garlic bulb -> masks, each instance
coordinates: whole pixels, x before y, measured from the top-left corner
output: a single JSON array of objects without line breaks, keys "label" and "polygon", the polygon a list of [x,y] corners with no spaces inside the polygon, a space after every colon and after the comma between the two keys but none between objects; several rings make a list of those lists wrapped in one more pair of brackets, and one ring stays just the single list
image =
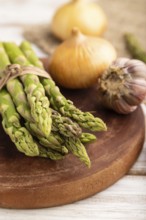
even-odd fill
[{"label": "garlic bulb", "polygon": [[116,57],[116,52],[113,46],[107,41],[101,38],[92,37],[88,37],[80,33],[80,31],[75,27],[72,32],[72,36],[61,44],[57,48],[51,58],[50,63],[49,70],[51,75],[56,82],[62,86],[68,88],[75,88],[73,89],[82,88],[86,88],[91,86],[96,83],[97,79],[102,73],[111,63]]},{"label": "garlic bulb", "polygon": [[146,64],[141,61],[133,59],[131,60],[127,58],[118,58],[118,59],[114,61],[108,69],[103,73],[101,77],[98,81],[98,97],[104,106],[108,107],[108,108],[112,109],[118,113],[125,114],[127,114],[134,111],[141,102],[145,99],[146,95]]},{"label": "garlic bulb", "polygon": [[63,40],[67,39],[70,35],[73,27],[78,27],[81,31],[83,33],[86,35],[98,36],[102,35],[105,30],[106,30],[107,24],[107,19],[105,14],[101,8],[95,3],[92,3],[85,0],[72,0],[71,2],[67,3],[59,8],[56,12],[52,20],[51,25],[51,30],[54,35],[60,39]]}]

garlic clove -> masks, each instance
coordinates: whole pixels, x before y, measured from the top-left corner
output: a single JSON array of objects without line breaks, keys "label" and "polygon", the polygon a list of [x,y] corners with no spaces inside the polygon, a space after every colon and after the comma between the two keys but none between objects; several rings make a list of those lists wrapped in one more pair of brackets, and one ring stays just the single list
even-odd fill
[{"label": "garlic clove", "polygon": [[129,59],[126,64],[128,66],[134,66],[132,65],[137,66],[138,65],[145,66],[145,63],[139,60],[135,59]]},{"label": "garlic clove", "polygon": [[125,96],[128,103],[132,105],[139,105],[139,103],[140,103],[145,99],[146,93],[146,81],[144,81],[141,79],[135,79],[137,80],[133,80],[130,84],[130,82],[128,83],[129,89],[129,94],[126,94]]},{"label": "garlic clove", "polygon": [[127,72],[129,72],[133,74],[135,78],[136,77],[141,77],[145,79],[146,79],[146,67],[145,63],[141,62],[143,61],[136,60],[132,60],[134,61],[128,61],[127,64]]},{"label": "garlic clove", "polygon": [[116,111],[117,113],[124,114],[128,114],[134,111],[135,109],[136,111],[137,106],[132,106],[127,103],[122,97],[120,100],[115,100],[113,103],[112,109]]},{"label": "garlic clove", "polygon": [[126,67],[125,66],[125,64],[131,59],[127,58],[123,58],[125,57],[121,58],[117,58],[117,59],[113,61],[112,65],[115,66],[119,67],[120,68]]}]

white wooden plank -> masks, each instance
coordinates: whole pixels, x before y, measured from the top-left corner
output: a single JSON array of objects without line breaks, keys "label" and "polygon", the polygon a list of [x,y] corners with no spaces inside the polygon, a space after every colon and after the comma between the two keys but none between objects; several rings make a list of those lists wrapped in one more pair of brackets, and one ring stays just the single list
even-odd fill
[{"label": "white wooden plank", "polygon": [[76,220],[90,220],[88,219],[97,220],[140,220],[146,220],[146,176],[126,176],[120,180],[112,186],[102,192],[95,195],[90,198],[69,205],[65,205],[60,207],[49,208],[37,210],[14,210],[0,209],[0,220],[41,220]]},{"label": "white wooden plank", "polygon": [[146,141],[144,145],[144,146],[137,160],[129,171],[128,174],[129,175],[146,175]]},{"label": "white wooden plank", "polygon": [[[146,140],[145,140],[143,148],[138,158],[130,170],[129,169],[128,175],[146,175]],[[146,115],[146,105],[142,104],[141,106],[143,110],[145,117]]]}]

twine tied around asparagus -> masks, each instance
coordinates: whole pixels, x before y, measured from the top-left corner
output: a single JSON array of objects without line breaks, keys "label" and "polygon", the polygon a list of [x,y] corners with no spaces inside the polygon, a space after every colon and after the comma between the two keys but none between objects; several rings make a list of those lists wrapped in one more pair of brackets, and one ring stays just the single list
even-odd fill
[{"label": "twine tied around asparagus", "polygon": [[51,77],[48,72],[47,72],[44,70],[37,67],[31,66],[22,66],[18,64],[9,64],[11,65],[7,65],[7,66],[0,74],[0,90],[6,85],[9,80],[16,78],[23,75],[29,74],[33,74],[41,77],[48,78],[50,79]]}]

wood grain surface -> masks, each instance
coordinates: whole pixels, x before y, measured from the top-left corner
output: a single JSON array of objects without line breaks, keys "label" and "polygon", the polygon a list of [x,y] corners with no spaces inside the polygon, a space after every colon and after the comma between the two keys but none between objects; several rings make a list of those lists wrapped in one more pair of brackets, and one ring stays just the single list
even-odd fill
[{"label": "wood grain surface", "polygon": [[0,190],[0,207],[21,208],[38,208],[54,206],[70,203],[90,196],[106,188],[111,185],[126,174],[135,161],[143,145],[144,139],[144,116],[140,107],[136,111],[131,114],[126,116],[115,114],[114,112],[103,109],[102,107],[98,105],[96,95],[96,88],[86,90],[62,90],[63,94],[74,102],[76,106],[85,111],[89,111],[93,112],[95,116],[101,117],[106,123],[108,128],[108,132],[101,132],[95,133],[97,137],[97,141],[87,146],[87,151],[90,157],[92,165],[90,169],[86,167],[76,158],[70,154],[63,160],[55,162],[48,159],[40,158],[30,158],[18,152],[1,127],[0,128],[0,181],[1,185]]}]

